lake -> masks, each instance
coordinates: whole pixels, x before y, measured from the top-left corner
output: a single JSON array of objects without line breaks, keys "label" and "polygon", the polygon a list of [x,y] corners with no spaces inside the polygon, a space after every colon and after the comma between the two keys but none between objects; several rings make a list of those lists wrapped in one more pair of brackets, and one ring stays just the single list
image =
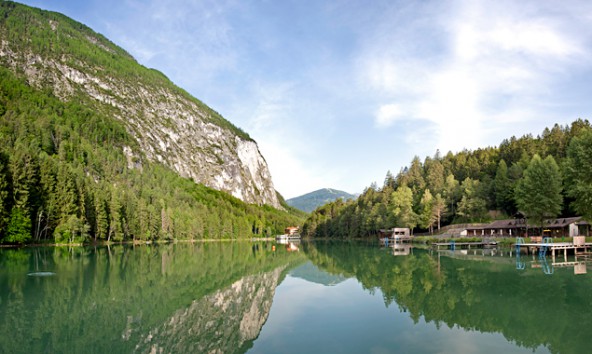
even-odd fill
[{"label": "lake", "polygon": [[564,258],[541,260],[535,255],[523,255],[518,259],[508,250],[436,250],[382,248],[373,242],[327,242],[305,243],[290,247],[272,242],[205,242],[132,246],[66,247],[0,249],[0,353],[501,353],[587,353],[591,351],[589,332],[592,327],[592,275],[588,273],[586,263],[560,264]]}]

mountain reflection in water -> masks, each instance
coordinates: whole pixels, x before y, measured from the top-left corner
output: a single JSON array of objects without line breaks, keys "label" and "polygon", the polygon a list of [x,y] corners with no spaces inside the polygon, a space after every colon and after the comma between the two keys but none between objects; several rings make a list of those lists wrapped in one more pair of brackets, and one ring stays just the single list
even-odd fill
[{"label": "mountain reflection in water", "polygon": [[[458,352],[505,353],[531,352],[572,353],[590,352],[587,330],[592,324],[588,309],[592,303],[592,277],[587,273],[575,275],[575,269],[556,262],[552,276],[544,274],[536,257],[522,255],[520,262],[526,266],[517,270],[517,258],[508,251],[481,250],[441,252],[407,248],[380,248],[376,243],[320,242],[299,244],[300,252],[292,252],[274,243],[231,242],[84,248],[0,249],[0,352],[21,353],[55,352],[138,353],[250,353],[367,352],[454,353]],[[53,276],[31,276],[27,274],[51,272]]]}]

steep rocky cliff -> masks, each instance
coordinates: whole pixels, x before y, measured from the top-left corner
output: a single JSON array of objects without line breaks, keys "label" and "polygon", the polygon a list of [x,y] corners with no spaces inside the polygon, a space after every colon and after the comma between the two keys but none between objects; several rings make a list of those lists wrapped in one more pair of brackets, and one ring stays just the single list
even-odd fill
[{"label": "steep rocky cliff", "polygon": [[8,2],[1,2],[0,7],[0,64],[27,80],[30,86],[44,90],[49,90],[63,101],[77,101],[124,123],[128,132],[137,140],[137,146],[124,147],[130,167],[141,168],[144,158],[162,163],[183,176],[210,187],[227,192],[249,203],[267,204],[280,208],[268,167],[255,142],[244,132],[234,126],[204,104],[173,84],[161,73],[141,66],[125,51],[85,26],[57,13],[39,10]]}]

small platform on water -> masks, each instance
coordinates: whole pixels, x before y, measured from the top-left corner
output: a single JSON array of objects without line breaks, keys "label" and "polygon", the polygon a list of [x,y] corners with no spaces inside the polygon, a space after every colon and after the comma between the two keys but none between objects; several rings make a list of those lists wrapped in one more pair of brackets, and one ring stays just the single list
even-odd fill
[{"label": "small platform on water", "polygon": [[457,242],[452,241],[448,242],[436,242],[432,243],[432,247],[437,247],[435,248],[440,249],[440,247],[444,247],[453,249],[460,248],[466,248],[471,249],[471,247],[478,248],[497,246],[497,242],[493,241],[473,242]]},{"label": "small platform on water", "polygon": [[532,250],[532,252],[539,252],[541,249],[550,250],[553,258],[556,256],[556,251],[560,251],[563,250],[565,259],[567,256],[567,250],[573,250],[575,254],[584,254],[589,253],[592,248],[592,243],[589,242],[587,243],[576,244],[568,242],[560,242],[556,243],[552,242],[539,242],[537,243],[517,243],[513,246],[518,250],[525,247],[528,255],[529,250]]}]

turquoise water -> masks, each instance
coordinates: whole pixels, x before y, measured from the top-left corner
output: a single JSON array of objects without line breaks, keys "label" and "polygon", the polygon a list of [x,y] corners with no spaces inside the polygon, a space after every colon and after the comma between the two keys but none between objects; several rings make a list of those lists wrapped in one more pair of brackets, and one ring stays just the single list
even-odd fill
[{"label": "turquoise water", "polygon": [[432,251],[415,249],[399,252],[370,243],[303,243],[296,252],[275,243],[219,243],[84,248],[0,249],[0,352],[5,353],[245,353],[590,353],[588,332],[591,327],[592,279],[584,262],[577,268],[548,262],[545,267],[537,257],[522,255],[518,268],[515,256],[506,251]]}]

